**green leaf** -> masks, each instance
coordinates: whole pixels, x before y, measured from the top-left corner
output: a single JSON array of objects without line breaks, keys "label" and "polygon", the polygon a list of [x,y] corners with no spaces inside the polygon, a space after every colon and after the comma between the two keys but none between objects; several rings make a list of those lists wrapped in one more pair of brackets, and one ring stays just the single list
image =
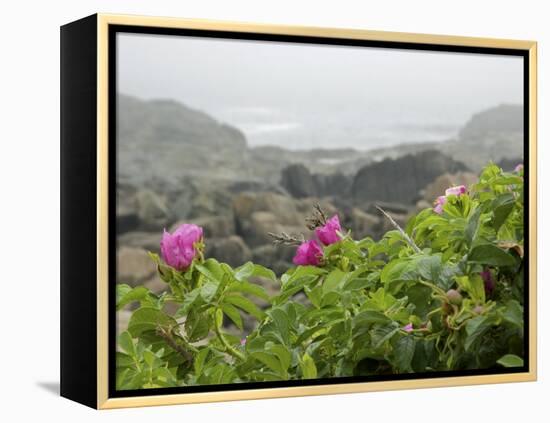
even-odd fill
[{"label": "green leaf", "polygon": [[134,357],[136,356],[135,348],[134,343],[130,334],[127,331],[123,331],[118,337],[118,341],[119,345],[123,351],[125,351],[129,356]]},{"label": "green leaf", "polygon": [[214,298],[218,290],[218,286],[222,282],[208,281],[200,288],[200,294],[203,299],[207,303],[211,302]]},{"label": "green leaf", "polygon": [[355,326],[370,325],[375,323],[379,323],[386,324],[391,322],[391,319],[381,312],[372,310],[368,310],[361,312],[354,317],[353,321],[353,325]]},{"label": "green leaf", "polygon": [[411,363],[415,352],[415,341],[413,336],[409,335],[405,335],[398,340],[395,344],[394,349],[394,359],[395,363],[399,369],[403,372],[408,372],[412,371],[411,367]]},{"label": "green leaf", "polygon": [[144,331],[155,330],[159,326],[163,327],[167,329],[175,326],[177,323],[174,319],[158,309],[150,307],[143,307],[136,310],[131,317],[128,326],[129,333],[134,337],[139,337]]},{"label": "green leaf", "polygon": [[479,228],[479,223],[481,212],[481,207],[477,207],[473,214],[469,218],[465,230],[465,237],[467,245],[470,246],[474,243],[475,239],[476,239]]},{"label": "green leaf", "polygon": [[323,293],[325,294],[328,292],[336,290],[344,281],[345,273],[341,270],[337,268],[332,271],[324,280],[322,285]]},{"label": "green leaf", "polygon": [[116,354],[116,367],[119,368],[128,367],[132,367],[135,365],[135,361],[133,357],[127,354],[117,351]]},{"label": "green leaf", "polygon": [[425,280],[437,283],[439,280],[439,276],[441,272],[441,255],[429,255],[427,256],[422,256],[414,261],[417,267],[418,274]]},{"label": "green leaf", "polygon": [[302,358],[300,362],[300,368],[302,372],[302,375],[304,379],[316,379],[317,377],[317,369],[314,361],[311,356],[306,353],[302,356]]},{"label": "green leaf", "polygon": [[278,357],[274,353],[257,351],[252,353],[251,352],[251,356],[284,378],[286,376],[286,372],[283,368],[281,363]]},{"label": "green leaf", "polygon": [[193,364],[195,373],[199,377],[202,372],[203,368],[210,351],[211,350],[207,347],[206,347],[202,349],[195,355]]},{"label": "green leaf", "polygon": [[282,310],[278,308],[270,310],[269,316],[271,317],[279,335],[284,343],[288,343],[289,338],[290,334],[290,322],[287,314]]},{"label": "green leaf", "polygon": [[514,258],[503,250],[491,244],[482,244],[484,245],[479,245],[473,248],[468,256],[468,261],[471,262],[489,265],[494,266],[513,266],[515,262]]},{"label": "green leaf", "polygon": [[466,324],[466,332],[467,336],[464,345],[465,350],[469,351],[471,347],[481,336],[488,329],[489,329],[494,322],[494,318],[491,316],[478,316],[469,320]]},{"label": "green leaf", "polygon": [[133,288],[125,284],[117,284],[117,298],[116,311],[120,310],[128,304],[135,301],[140,301],[146,298],[149,293],[148,289],[142,286],[140,286]]},{"label": "green leaf", "polygon": [[243,324],[242,319],[239,312],[236,307],[228,303],[223,303],[221,306],[222,310],[240,330],[243,330]]},{"label": "green leaf", "polygon": [[149,350],[145,350],[143,353],[143,356],[144,360],[150,368],[155,368],[157,363],[156,362],[156,357],[153,352]]},{"label": "green leaf", "polygon": [[277,278],[274,272],[270,269],[260,265],[256,264],[254,264],[254,270],[252,274],[253,277],[259,277],[271,280],[272,281],[277,281]]},{"label": "green leaf", "polygon": [[253,274],[254,270],[254,264],[251,262],[246,262],[246,263],[239,267],[234,270],[234,275],[237,280],[240,281],[246,280],[248,278]]},{"label": "green leaf", "polygon": [[501,357],[501,358],[497,360],[497,363],[503,366],[508,368],[511,367],[522,367],[524,366],[524,362],[522,358],[516,355],[512,354],[508,354]]},{"label": "green leaf", "polygon": [[384,343],[392,338],[400,329],[393,321],[392,323],[382,326],[375,328],[372,332],[372,337],[375,349],[380,348]]},{"label": "green leaf", "polygon": [[289,351],[288,351],[286,347],[280,344],[274,344],[268,348],[268,351],[274,353],[278,358],[281,364],[281,366],[285,373],[286,373],[291,363],[291,355]]},{"label": "green leaf", "polygon": [[269,297],[266,291],[262,286],[245,281],[241,282],[235,282],[231,283],[227,289],[227,292],[237,292],[249,294],[257,297],[269,303]]},{"label": "green leaf", "polygon": [[485,304],[485,289],[483,280],[479,274],[474,274],[470,276],[461,276],[455,278],[460,288],[467,292],[474,301],[479,304]]},{"label": "green leaf", "polygon": [[312,289],[310,289],[306,288],[305,291],[306,295],[313,305],[317,308],[321,307],[322,290],[322,286],[317,286]]},{"label": "green leaf", "polygon": [[174,316],[177,318],[186,316],[190,309],[203,304],[203,300],[201,296],[201,287],[199,287],[186,294],[184,297],[182,304]]},{"label": "green leaf", "polygon": [[512,211],[514,207],[515,200],[512,193],[507,193],[500,196],[495,199],[492,205],[493,213],[493,218],[492,225],[496,232],[498,232],[500,228],[504,223]]},{"label": "green leaf", "polygon": [[185,322],[185,331],[190,342],[195,342],[204,338],[208,335],[209,331],[209,319],[202,314],[193,311],[189,313]]},{"label": "green leaf", "polygon": [[251,301],[247,298],[240,295],[228,295],[224,297],[224,303],[228,303],[236,306],[253,316],[260,321],[265,317],[265,313],[261,310]]},{"label": "green leaf", "polygon": [[199,272],[205,276],[210,280],[216,282],[221,282],[224,272],[219,262],[212,258],[208,258],[203,264],[196,264],[195,267]]},{"label": "green leaf", "polygon": [[515,325],[523,330],[524,322],[524,310],[522,306],[515,300],[511,300],[507,302],[502,314],[503,319]]}]

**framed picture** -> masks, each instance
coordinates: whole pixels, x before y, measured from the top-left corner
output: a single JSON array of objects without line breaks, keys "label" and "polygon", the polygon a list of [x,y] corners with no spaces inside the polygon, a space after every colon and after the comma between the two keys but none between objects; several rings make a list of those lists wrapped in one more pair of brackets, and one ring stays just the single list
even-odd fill
[{"label": "framed picture", "polygon": [[113,15],[94,15],[61,27],[61,395],[95,408],[109,408],[536,380],[536,42],[342,29],[266,25]]}]

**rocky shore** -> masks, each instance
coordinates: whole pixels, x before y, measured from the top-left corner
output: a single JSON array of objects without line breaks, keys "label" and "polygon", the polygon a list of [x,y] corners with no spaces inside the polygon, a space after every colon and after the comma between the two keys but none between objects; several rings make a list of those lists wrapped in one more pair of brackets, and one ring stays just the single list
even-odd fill
[{"label": "rocky shore", "polygon": [[[399,154],[393,151],[370,153],[346,149],[330,151],[291,152],[275,147],[249,148],[243,134],[237,129],[217,122],[207,115],[171,101],[143,101],[121,95],[119,99],[119,137],[117,187],[117,282],[134,286],[142,284],[157,292],[164,288],[146,251],[158,252],[162,231],[172,229],[182,222],[194,223],[204,228],[206,254],[236,267],[250,260],[269,267],[279,275],[291,265],[294,248],[273,244],[268,232],[310,235],[303,221],[318,203],[329,214],[338,213],[343,227],[352,231],[355,239],[370,236],[377,239],[391,227],[375,207],[379,204],[404,226],[409,215],[421,208],[430,207],[434,199],[451,185],[473,183],[481,161],[502,161],[508,166],[521,161],[522,138],[517,107],[494,108],[485,115],[477,115],[464,128],[459,139],[405,149]],[[459,147],[475,145],[479,146],[469,154],[476,157],[470,161]],[[502,126],[501,113],[506,116],[507,124]],[[499,149],[504,140],[507,147]]]}]

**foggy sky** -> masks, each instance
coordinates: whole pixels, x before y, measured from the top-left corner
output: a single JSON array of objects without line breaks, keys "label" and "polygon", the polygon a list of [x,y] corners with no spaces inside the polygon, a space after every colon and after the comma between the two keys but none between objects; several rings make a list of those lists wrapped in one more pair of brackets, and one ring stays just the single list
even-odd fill
[{"label": "foggy sky", "polygon": [[402,50],[356,47],[328,46],[135,34],[118,34],[118,91],[145,99],[158,98],[173,98],[191,107],[203,110],[222,120],[238,125],[235,110],[254,110],[255,114],[283,110],[288,115],[320,117],[360,110],[366,116],[373,116],[377,119],[398,122],[420,121],[427,124],[449,123],[462,124],[474,113],[502,103],[523,104],[523,66],[521,57]]}]

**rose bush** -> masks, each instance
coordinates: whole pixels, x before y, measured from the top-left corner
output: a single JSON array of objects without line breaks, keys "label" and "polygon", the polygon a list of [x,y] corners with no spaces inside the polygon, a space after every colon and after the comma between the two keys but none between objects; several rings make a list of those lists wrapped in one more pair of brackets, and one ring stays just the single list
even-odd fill
[{"label": "rose bush", "polygon": [[[194,225],[186,225],[162,236],[161,257],[150,254],[168,288],[159,296],[142,287],[117,286],[117,310],[137,302],[126,330],[118,336],[116,388],[122,389],[355,376],[522,366],[524,330],[524,269],[523,246],[524,238],[523,169],[509,174],[491,163],[482,172],[477,183],[470,187],[452,187],[434,207],[422,211],[410,218],[406,228],[396,227],[377,241],[370,238],[355,240],[350,232],[341,228],[337,215],[327,220],[322,213],[307,221],[312,237],[297,248],[293,266],[278,278],[271,270],[250,262],[236,268],[203,256],[202,230]],[[278,294],[270,297],[257,281],[263,278],[281,283]],[[244,332],[243,315],[252,316],[258,323],[252,331]]]}]

